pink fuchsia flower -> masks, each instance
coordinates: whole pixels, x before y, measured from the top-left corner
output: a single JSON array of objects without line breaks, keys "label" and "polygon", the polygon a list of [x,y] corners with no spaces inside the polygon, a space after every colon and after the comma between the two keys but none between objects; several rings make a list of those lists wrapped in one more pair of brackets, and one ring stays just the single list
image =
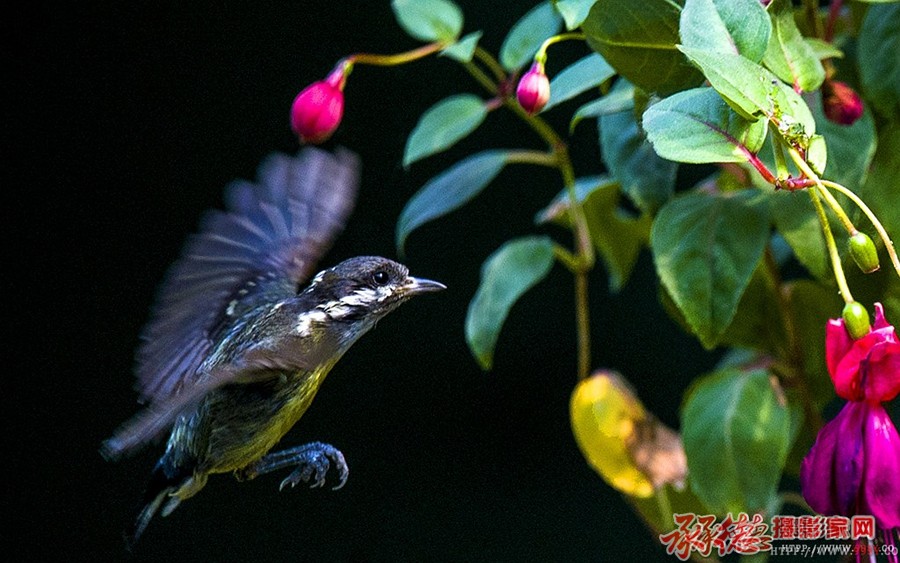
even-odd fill
[{"label": "pink fuchsia flower", "polygon": [[850,125],[860,118],[864,111],[862,100],[855,90],[843,82],[832,80],[826,80],[822,87],[822,97],[823,109],[826,116],[832,122],[844,125]]},{"label": "pink fuchsia flower", "polygon": [[344,107],[344,101],[343,90],[349,68],[348,64],[340,63],[328,76],[325,80],[315,82],[299,93],[294,100],[291,109],[291,127],[302,143],[318,144],[330,138],[339,125],[342,118]]},{"label": "pink fuchsia flower", "polygon": [[886,321],[882,305],[875,303],[875,320],[869,333],[854,341],[847,332],[844,319],[830,319],[826,327],[826,358],[828,369],[838,395],[843,398],[852,401],[865,401],[875,403],[890,401],[900,393],[900,344],[894,328]]},{"label": "pink fuchsia flower", "polygon": [[533,115],[541,111],[550,99],[550,83],[544,71],[544,64],[539,62],[534,62],[529,70],[521,79],[518,84],[516,92],[517,99],[519,103],[526,112]]},{"label": "pink fuchsia flower", "polygon": [[813,510],[825,515],[873,515],[878,527],[886,531],[900,527],[900,439],[897,430],[882,405],[863,401],[851,401],[845,405],[838,415],[821,429],[814,445],[802,462],[800,479],[803,496]]}]

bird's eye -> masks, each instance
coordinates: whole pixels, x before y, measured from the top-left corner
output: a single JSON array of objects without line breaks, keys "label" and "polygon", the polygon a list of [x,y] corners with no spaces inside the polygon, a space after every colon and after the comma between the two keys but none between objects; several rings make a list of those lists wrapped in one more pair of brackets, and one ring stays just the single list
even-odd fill
[{"label": "bird's eye", "polygon": [[372,278],[376,285],[382,286],[387,284],[390,278],[387,272],[383,271],[384,270],[380,270],[375,272],[372,276]]}]

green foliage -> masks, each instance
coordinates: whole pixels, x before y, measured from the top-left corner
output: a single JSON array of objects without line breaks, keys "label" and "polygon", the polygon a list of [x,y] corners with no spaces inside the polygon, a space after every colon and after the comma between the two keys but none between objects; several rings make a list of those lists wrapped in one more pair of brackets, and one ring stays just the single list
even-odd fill
[{"label": "green foliage", "polygon": [[459,94],[444,99],[427,110],[422,116],[407,140],[403,160],[404,167],[418,160],[448,148],[478,128],[487,115],[487,109],[481,97],[470,94]]},{"label": "green foliage", "polygon": [[548,0],[537,5],[518,21],[512,28],[502,44],[500,52],[500,62],[508,70],[517,70],[528,63],[546,39],[556,34],[562,24],[560,16]]},{"label": "green foliage", "polygon": [[406,239],[412,231],[427,222],[444,215],[458,208],[480,193],[483,188],[493,180],[506,164],[508,154],[504,151],[488,150],[469,157],[461,161],[428,182],[411,198],[402,211],[397,223],[396,242],[398,249],[402,254]]},{"label": "green foliage", "polygon": [[639,9],[635,9],[635,0],[597,0],[582,25],[589,46],[600,54],[621,75],[638,87],[648,92],[664,95],[699,85],[702,81],[702,76],[688,65],[675,46],[679,41],[678,25],[683,2],[679,0],[641,0]]},{"label": "green foliage", "polygon": [[614,88],[607,94],[596,100],[589,102],[577,109],[572,118],[570,124],[570,132],[584,119],[603,116],[630,110],[634,107],[634,87],[624,80],[620,80]]},{"label": "green foliage", "polygon": [[543,111],[570,99],[609,80],[616,73],[600,55],[592,54],[581,59],[563,70],[553,78],[550,85],[551,97]]},{"label": "green foliage", "polygon": [[696,192],[672,200],[661,209],[654,222],[650,240],[657,272],[661,281],[690,326],[703,345],[710,348],[717,344],[734,317],[738,303],[763,252],[768,236],[768,216],[751,194],[719,195]]},{"label": "green foliage", "polygon": [[769,374],[765,370],[742,371],[735,369],[725,369],[700,378],[685,401],[682,416],[682,432],[688,463],[691,489],[714,514],[764,512],[773,500],[787,455],[799,425],[799,416],[790,410],[772,387]]},{"label": "green foliage", "polygon": [[769,7],[772,19],[773,33],[763,60],[764,64],[786,83],[798,85],[803,91],[812,91],[820,87],[825,77],[825,72],[817,54],[805,40],[796,25],[790,0],[774,0]]},{"label": "green foliage", "polygon": [[761,61],[772,31],[772,27],[765,9],[758,0],[686,0],[680,19],[680,31],[681,43],[688,47],[710,51],[719,51],[742,55],[753,62]]},{"label": "green foliage", "polygon": [[676,163],[662,158],[655,152],[641,130],[632,112],[628,111],[601,116],[598,121],[601,152],[604,164],[619,183],[624,193],[643,211],[652,213],[667,201],[673,192],[677,167]]},{"label": "green foliage", "polygon": [[520,297],[549,273],[554,260],[553,243],[549,237],[524,237],[509,241],[492,254],[483,264],[479,289],[470,304],[466,318],[465,333],[471,351],[483,369],[488,370],[492,368],[494,350],[501,328],[511,308]]},{"label": "green foliage", "polygon": [[463,16],[461,11],[451,0],[392,0],[392,7],[398,22],[403,29],[411,36],[422,41],[454,41],[460,34],[463,23]]},{"label": "green foliage", "polygon": [[894,3],[869,7],[859,33],[858,56],[857,58],[862,85],[867,100],[871,102],[880,113],[891,119],[900,118],[900,54],[900,4]]},{"label": "green foliage", "polygon": [[812,275],[821,280],[828,280],[831,274],[829,267],[823,232],[812,203],[807,192],[782,192],[770,193],[772,217],[777,230],[789,244],[797,259]]},{"label": "green foliage", "polygon": [[555,0],[554,4],[556,9],[562,16],[568,30],[574,29],[580,26],[587,17],[590,10],[596,0]]},{"label": "green foliage", "polygon": [[830,161],[840,164],[827,167],[823,177],[855,189],[862,184],[866,177],[876,149],[876,133],[874,120],[871,112],[867,108],[861,118],[851,125],[841,125],[827,119],[823,111],[819,93],[817,92],[810,105],[814,118],[827,145]]},{"label": "green foliage", "polygon": [[450,46],[442,50],[441,54],[463,63],[471,61],[479,41],[483,34],[481,31],[468,34]]},{"label": "green foliage", "polygon": [[738,162],[746,161],[751,154],[757,153],[764,141],[767,132],[766,121],[748,121],[737,115],[712,88],[698,88],[675,94],[648,108],[643,117],[643,126],[647,133],[647,137],[659,155],[670,160],[689,163]]}]

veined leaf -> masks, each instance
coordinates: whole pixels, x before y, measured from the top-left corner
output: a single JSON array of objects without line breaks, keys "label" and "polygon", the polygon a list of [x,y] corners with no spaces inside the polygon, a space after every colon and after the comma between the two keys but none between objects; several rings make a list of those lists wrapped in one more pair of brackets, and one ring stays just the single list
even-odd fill
[{"label": "veined leaf", "polygon": [[644,91],[664,95],[699,85],[702,81],[702,76],[688,64],[683,55],[677,51],[679,18],[684,0],[597,0],[582,25],[588,44],[604,58],[619,74]]},{"label": "veined leaf", "polygon": [[686,399],[682,415],[682,433],[688,464],[688,477],[693,490],[715,514],[760,512],[768,506],[776,492],[783,467],[800,423],[799,411],[791,409],[781,401],[770,383],[768,373],[763,370],[744,372],[734,369],[725,369],[701,378]]},{"label": "veined leaf", "polygon": [[480,30],[466,35],[452,45],[442,50],[440,54],[461,62],[471,62],[474,52],[480,39],[483,34]]},{"label": "veined leaf", "polygon": [[650,244],[659,277],[693,331],[706,348],[713,348],[731,323],[742,295],[762,254],[769,236],[769,219],[752,193],[724,194],[713,195],[703,192],[696,192],[670,200],[659,212],[651,230]]},{"label": "veined leaf", "polygon": [[583,58],[564,69],[551,81],[550,86],[551,97],[545,107],[544,111],[558,104],[568,100],[590,89],[598,86],[613,76],[615,72],[602,57],[596,54],[592,54]]},{"label": "veined leaf", "polygon": [[712,86],[739,115],[749,120],[754,120],[764,115],[784,125],[797,124],[803,128],[803,135],[812,136],[815,132],[815,122],[808,107],[801,97],[769,71],[761,66],[741,56],[727,53],[703,51],[679,45],[680,50],[686,54],[691,61],[703,70],[705,76]]},{"label": "veined leaf", "polygon": [[862,86],[866,100],[871,102],[877,111],[890,119],[895,120],[900,116],[900,58],[897,54],[900,50],[900,3],[869,6],[864,19],[859,34],[857,58]]},{"label": "veined leaf", "polygon": [[511,308],[524,293],[547,275],[554,261],[553,242],[549,237],[524,237],[507,242],[491,255],[483,264],[479,289],[470,304],[465,325],[466,339],[473,354],[483,369],[488,370],[492,367],[494,350],[499,333]]},{"label": "veined leaf", "polygon": [[398,220],[396,232],[396,242],[399,252],[403,252],[405,241],[412,231],[427,222],[444,215],[458,208],[473,198],[497,176],[507,162],[507,151],[488,150],[469,157],[457,163],[442,173],[428,181],[407,203]]},{"label": "veined leaf", "polygon": [[570,133],[585,118],[597,117],[631,110],[634,106],[634,86],[623,80],[620,82],[625,85],[621,87],[615,87],[608,93],[604,96],[598,99],[587,103],[576,110],[570,123]]},{"label": "veined leaf", "polygon": [[517,70],[529,62],[546,39],[556,34],[560,28],[562,21],[560,16],[549,1],[544,1],[537,5],[528,12],[513,26],[503,42],[500,52],[500,62],[508,71]]},{"label": "veined leaf", "polygon": [[436,41],[453,41],[459,36],[463,23],[463,16],[461,11],[455,3],[450,0],[392,0],[392,8],[399,24],[409,35],[416,39],[427,42]]},{"label": "veined leaf", "polygon": [[710,51],[718,51],[741,55],[756,63],[762,59],[772,30],[768,15],[759,0],[686,0],[680,19],[680,35],[682,44],[689,47]]},{"label": "veined leaf", "polygon": [[620,184],[622,190],[642,211],[652,213],[667,201],[674,191],[677,163],[661,158],[644,136],[632,112],[627,111],[614,114],[604,115],[599,118],[601,156],[607,168]]},{"label": "veined leaf", "polygon": [[592,6],[597,0],[555,0],[555,9],[561,14],[566,25],[567,30],[571,30],[577,28],[586,18]]},{"label": "veined leaf", "polygon": [[487,109],[481,97],[470,94],[459,94],[444,99],[430,108],[423,114],[407,140],[403,161],[404,166],[408,166],[415,161],[448,148],[473,131],[482,123],[487,114]]},{"label": "veined leaf", "polygon": [[674,161],[694,163],[730,162],[743,162],[758,151],[765,140],[767,121],[759,120],[754,122],[746,120],[737,115],[712,88],[698,88],[675,94],[649,107],[644,113],[642,122],[648,138],[656,151],[661,157]]},{"label": "veined leaf", "polygon": [[774,0],[768,7],[772,20],[773,31],[762,62],[780,78],[790,84],[797,84],[803,91],[812,91],[818,89],[825,77],[825,71],[817,55],[801,34],[794,19],[792,5],[789,0]]}]

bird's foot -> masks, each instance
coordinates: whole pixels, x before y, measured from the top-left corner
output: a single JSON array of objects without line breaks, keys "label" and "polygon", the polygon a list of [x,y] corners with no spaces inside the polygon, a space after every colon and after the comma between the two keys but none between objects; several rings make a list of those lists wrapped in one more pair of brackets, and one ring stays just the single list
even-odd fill
[{"label": "bird's foot", "polygon": [[289,484],[292,488],[302,481],[309,483],[312,479],[311,489],[324,486],[328,472],[333,462],[338,471],[339,484],[333,487],[333,490],[341,489],[347,481],[349,470],[343,455],[338,449],[328,444],[317,442],[308,444],[269,454],[234,474],[240,479],[248,479],[289,466],[296,466],[295,470],[280,483],[280,490],[284,489]]}]

